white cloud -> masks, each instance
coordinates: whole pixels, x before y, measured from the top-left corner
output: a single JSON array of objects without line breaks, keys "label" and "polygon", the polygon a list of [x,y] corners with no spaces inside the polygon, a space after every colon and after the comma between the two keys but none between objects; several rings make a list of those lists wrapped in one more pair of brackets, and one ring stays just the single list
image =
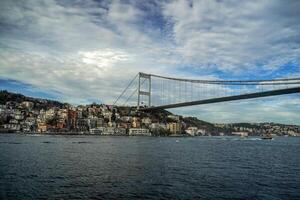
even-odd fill
[{"label": "white cloud", "polygon": [[164,6],[164,13],[166,17],[173,25],[173,38],[177,46],[178,53],[182,55],[186,63],[193,63],[196,67],[204,69],[213,66],[220,70],[243,73],[248,70],[261,70],[257,68],[262,68],[268,70],[275,70],[286,63],[291,62],[298,65],[300,64],[299,53],[299,43],[300,29],[299,25],[300,15],[293,12],[291,13],[285,12],[283,15],[282,10],[296,7],[300,8],[300,4],[294,1],[290,4],[286,2],[276,1],[233,1],[211,1],[207,0],[197,1],[191,1],[180,0],[168,2]]},{"label": "white cloud", "polygon": [[83,63],[90,65],[94,65],[97,66],[102,69],[106,69],[112,66],[116,63],[121,63],[119,62],[125,61],[129,59],[129,56],[124,53],[119,51],[115,51],[110,49],[105,49],[101,50],[88,52],[80,52],[78,53]]}]

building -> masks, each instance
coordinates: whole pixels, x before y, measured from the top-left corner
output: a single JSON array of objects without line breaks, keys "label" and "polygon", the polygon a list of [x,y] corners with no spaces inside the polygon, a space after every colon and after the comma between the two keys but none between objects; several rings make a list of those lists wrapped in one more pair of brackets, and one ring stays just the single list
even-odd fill
[{"label": "building", "polygon": [[207,133],[205,129],[198,129],[197,134],[198,135],[202,135],[203,136],[207,134],[205,133]]},{"label": "building", "polygon": [[102,135],[114,135],[115,133],[115,127],[106,127],[103,132]]},{"label": "building", "polygon": [[91,129],[104,126],[104,119],[102,118],[91,118],[90,121],[90,127]]},{"label": "building", "polygon": [[129,135],[134,136],[151,136],[151,134],[149,130],[150,129],[138,128],[130,128],[129,131]]},{"label": "building", "polygon": [[167,128],[165,124],[163,123],[153,123],[150,125],[150,129],[153,130],[158,129],[162,129],[166,130]]},{"label": "building", "polygon": [[191,136],[193,136],[197,135],[198,131],[198,128],[196,127],[190,127],[184,131]]},{"label": "building", "polygon": [[77,119],[76,124],[76,128],[77,130],[85,132],[85,131],[89,131],[90,123],[89,119]]},{"label": "building", "polygon": [[145,117],[143,118],[142,119],[142,124],[146,126],[149,126],[151,123],[152,122],[150,118],[149,117]]},{"label": "building", "polygon": [[34,107],[34,103],[29,101],[23,101],[21,104],[22,107],[30,110]]},{"label": "building", "polygon": [[99,134],[99,135],[103,133],[104,129],[104,127],[98,127],[96,128],[91,128],[90,130],[90,134]]},{"label": "building", "polygon": [[69,131],[70,130],[75,130],[77,127],[77,112],[73,110],[69,109],[67,113],[68,113],[68,118],[67,116],[68,121],[67,122]]},{"label": "building", "polygon": [[140,119],[137,117],[133,117],[132,120],[132,128],[140,128]]},{"label": "building", "polygon": [[108,127],[114,127],[114,128],[118,125],[114,122],[110,122],[112,121],[108,122]]},{"label": "building", "polygon": [[37,128],[37,132],[41,132],[40,133],[48,131],[47,130],[47,124],[42,122],[40,122],[39,124],[38,122]]},{"label": "building", "polygon": [[45,118],[48,119],[52,119],[53,118],[55,114],[55,110],[52,108],[48,110],[45,112]]},{"label": "building", "polygon": [[19,125],[21,124],[11,123],[9,124],[4,124],[3,127],[4,129],[14,131],[20,131],[21,126]]},{"label": "building", "polygon": [[168,123],[167,125],[167,129],[173,134],[181,134],[182,130],[182,126],[181,123],[177,122],[171,122],[173,123]]},{"label": "building", "polygon": [[122,116],[121,119],[123,122],[131,122],[132,121],[132,117],[130,116]]},{"label": "building", "polygon": [[115,128],[115,135],[126,135],[126,129],[124,128],[118,127],[120,128]]},{"label": "building", "polygon": [[168,118],[173,120],[179,122],[180,118],[180,116],[176,115],[168,115]]},{"label": "building", "polygon": [[122,122],[118,124],[119,126],[118,127],[127,129],[131,128],[131,123],[129,122]]},{"label": "building", "polygon": [[237,135],[243,137],[247,137],[248,136],[248,132],[232,132],[233,135]]}]

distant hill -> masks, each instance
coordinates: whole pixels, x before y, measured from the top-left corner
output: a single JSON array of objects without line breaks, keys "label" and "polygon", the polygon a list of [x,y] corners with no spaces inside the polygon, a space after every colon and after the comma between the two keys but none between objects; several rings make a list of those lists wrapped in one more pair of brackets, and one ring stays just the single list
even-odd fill
[{"label": "distant hill", "polygon": [[204,129],[213,135],[219,135],[220,131],[221,132],[225,134],[228,134],[229,130],[224,128],[218,127],[217,127],[213,124],[199,119],[195,117],[184,117],[183,120],[185,124],[189,127],[191,126],[196,127],[200,129]]},{"label": "distant hill", "polygon": [[34,103],[34,108],[41,109],[47,109],[53,107],[63,108],[64,107],[69,104],[62,103],[58,101],[44,99],[29,97],[25,96],[21,94],[9,92],[5,90],[1,90],[0,93],[0,104],[5,104],[8,102],[12,102],[21,103],[25,101],[29,101]]}]

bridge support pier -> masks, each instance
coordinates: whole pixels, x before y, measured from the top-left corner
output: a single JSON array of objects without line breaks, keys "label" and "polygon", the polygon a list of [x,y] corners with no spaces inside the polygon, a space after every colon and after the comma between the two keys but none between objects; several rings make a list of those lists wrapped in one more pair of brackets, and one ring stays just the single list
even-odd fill
[{"label": "bridge support pier", "polygon": [[[147,96],[148,98],[147,106],[150,107],[151,105],[151,76],[150,74],[146,74],[141,72],[139,72],[138,79],[138,96],[137,105],[137,109],[140,109],[140,107],[143,102],[141,101],[141,97],[143,96]],[[146,81],[146,86],[144,86],[144,84]]]}]

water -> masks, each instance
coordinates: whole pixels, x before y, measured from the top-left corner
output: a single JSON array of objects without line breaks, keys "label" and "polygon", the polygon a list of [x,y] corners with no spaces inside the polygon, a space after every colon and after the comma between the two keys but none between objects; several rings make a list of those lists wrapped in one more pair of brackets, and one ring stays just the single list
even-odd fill
[{"label": "water", "polygon": [[0,199],[112,199],[252,199],[300,199],[300,138],[276,138],[272,140],[260,140],[256,138],[240,139],[236,137],[204,137],[182,138],[146,137],[70,136],[56,136],[14,135],[5,134],[0,136]]}]

